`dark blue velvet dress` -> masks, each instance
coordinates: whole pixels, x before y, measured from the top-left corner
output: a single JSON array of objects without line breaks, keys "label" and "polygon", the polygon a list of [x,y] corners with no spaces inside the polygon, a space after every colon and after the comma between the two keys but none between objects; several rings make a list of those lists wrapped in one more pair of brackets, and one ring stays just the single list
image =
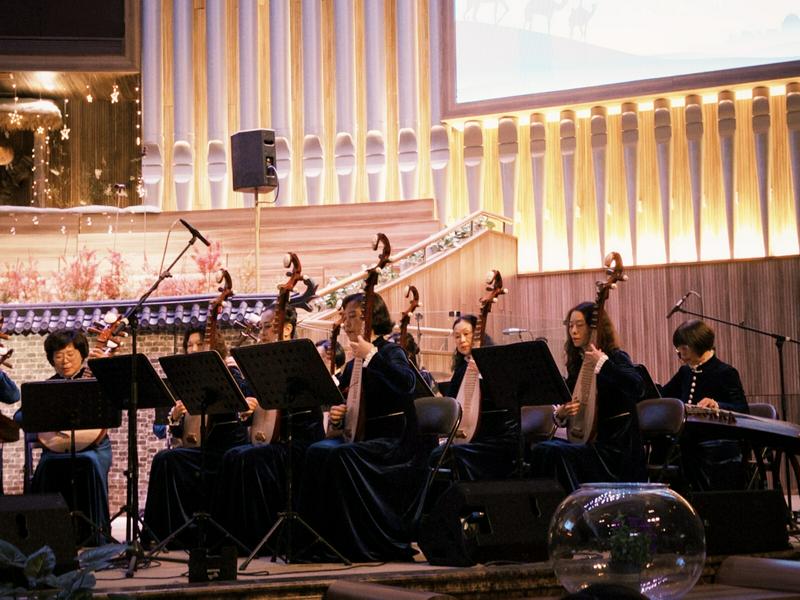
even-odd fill
[{"label": "dark blue velvet dress", "polygon": [[[152,463],[145,506],[143,536],[144,540],[162,540],[189,520],[196,511],[209,511],[214,497],[223,456],[229,449],[247,443],[247,429],[236,412],[208,416],[204,471],[205,485],[202,484],[201,469],[203,458],[200,448],[169,448],[157,453]],[[170,547],[193,547],[197,542],[196,528],[190,526],[176,538]],[[231,372],[246,396],[253,395],[237,367],[231,367]],[[180,437],[181,430],[176,427],[175,435]]]},{"label": "dark blue velvet dress", "polygon": [[[505,479],[511,477],[515,469],[519,450],[519,423],[510,410],[497,406],[490,391],[481,378],[481,410],[478,430],[471,442],[462,444],[452,444],[447,462],[454,469],[459,479],[472,481],[479,480]],[[467,361],[460,361],[455,369],[448,388],[448,395],[456,398],[468,365]],[[441,451],[441,446],[433,451],[432,460],[436,459]]]},{"label": "dark blue velvet dress", "polygon": [[[71,485],[71,456],[69,452],[61,453],[43,450],[34,474],[31,486],[32,493],[61,493],[71,510],[81,511],[92,523],[110,532],[108,489],[108,475],[112,462],[112,453],[110,440],[106,436],[95,445],[76,453],[75,464],[75,490],[74,503]],[[94,545],[108,541],[96,534],[88,524],[79,521],[76,538],[79,543],[84,542]],[[66,378],[56,374],[49,379],[54,380]],[[83,369],[73,378],[82,378]]]},{"label": "dark blue velvet dress", "polygon": [[[248,548],[255,549],[274,523],[278,512],[286,509],[286,475],[288,463],[288,445],[283,442],[256,446],[249,444],[235,447],[225,453],[219,478],[213,513],[215,519]],[[296,503],[298,486],[302,477],[305,452],[310,445],[323,439],[322,410],[318,407],[294,415],[292,419],[292,476],[294,488],[293,495]],[[281,431],[285,431],[287,425],[284,413],[281,423]]]},{"label": "dark blue velvet dress", "polygon": [[[627,354],[621,350],[607,352],[608,358],[597,375],[597,434],[595,440],[587,444],[571,443],[560,438],[539,443],[531,450],[531,474],[533,478],[548,477],[557,479],[568,493],[576,489],[581,483],[596,482],[629,482],[642,481],[646,478],[645,458],[639,430],[636,406],[643,393],[643,381]],[[568,376],[567,383],[570,390],[574,389],[580,369],[579,364]]]},{"label": "dark blue velvet dress", "polygon": [[[13,404],[19,401],[20,397],[19,389],[10,377],[0,368],[0,402],[7,404]],[[0,495],[3,495],[3,469],[2,452],[3,444],[0,442]]]},{"label": "dark blue velvet dress", "polygon": [[[347,558],[354,561],[391,561],[410,560],[414,554],[411,544],[411,518],[416,507],[415,503],[425,480],[425,461],[430,450],[419,438],[413,401],[415,375],[402,349],[397,345],[380,338],[374,342],[378,350],[363,371],[363,408],[366,418],[364,441],[346,443],[338,439],[324,440],[310,446],[306,454],[302,485],[299,492],[298,504],[301,515],[317,532]],[[340,385],[345,389],[349,384],[353,362],[347,365]],[[331,559],[317,546],[319,560]]]}]

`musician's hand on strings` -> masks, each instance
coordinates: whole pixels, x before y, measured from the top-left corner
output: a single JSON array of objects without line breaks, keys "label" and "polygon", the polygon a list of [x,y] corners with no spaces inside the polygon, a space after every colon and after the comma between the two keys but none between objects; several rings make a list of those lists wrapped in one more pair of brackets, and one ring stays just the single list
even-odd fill
[{"label": "musician's hand on strings", "polygon": [[607,359],[607,355],[603,351],[599,349],[593,344],[590,343],[584,350],[584,356],[583,360],[589,364],[593,366],[597,364],[601,359]]},{"label": "musician's hand on strings", "polygon": [[248,410],[239,413],[239,418],[243,421],[249,418],[253,413],[258,406],[258,400],[254,397],[249,396],[244,398],[248,406]]},{"label": "musician's hand on strings", "polygon": [[108,356],[108,355],[102,348],[92,347],[93,348],[89,351],[88,358],[104,358]]},{"label": "musician's hand on strings", "polygon": [[329,413],[329,422],[334,426],[338,426],[343,420],[345,416],[347,408],[345,404],[340,404],[331,406]]},{"label": "musician's hand on strings", "polygon": [[224,360],[225,364],[229,367],[235,367],[239,368],[235,360],[232,356],[228,355]]},{"label": "musician's hand on strings", "polygon": [[576,400],[573,400],[569,402],[558,406],[555,412],[556,419],[560,421],[564,421],[570,417],[574,416],[578,413],[580,406],[580,401]]},{"label": "musician's hand on strings", "polygon": [[173,422],[177,422],[188,412],[181,400],[177,400],[175,405],[172,409],[170,413],[170,420]]},{"label": "musician's hand on strings", "polygon": [[373,344],[367,341],[359,334],[356,342],[350,341],[350,347],[351,351],[356,358],[366,359],[375,348]]},{"label": "musician's hand on strings", "polygon": [[697,403],[697,406],[704,408],[707,408],[717,410],[720,408],[718,402],[711,398],[705,397]]}]

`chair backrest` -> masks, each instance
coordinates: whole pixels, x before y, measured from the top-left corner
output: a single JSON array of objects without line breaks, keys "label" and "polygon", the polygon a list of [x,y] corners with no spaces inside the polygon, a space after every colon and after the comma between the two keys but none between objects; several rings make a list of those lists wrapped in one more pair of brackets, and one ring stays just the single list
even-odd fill
[{"label": "chair backrest", "polygon": [[677,435],[681,432],[684,422],[684,404],[680,399],[672,398],[654,398],[641,401],[637,405],[637,409],[640,431],[645,439],[661,435]]},{"label": "chair backrest", "polygon": [[523,406],[521,409],[521,420],[522,432],[530,441],[534,441],[552,438],[557,428],[553,418],[554,407],[551,405],[542,405],[538,406]]},{"label": "chair backrest", "polygon": [[419,397],[415,401],[415,407],[420,434],[436,435],[444,438],[454,432],[461,420],[461,407],[457,400],[448,396]]},{"label": "chair backrest", "polygon": [[773,405],[766,403],[750,403],[748,406],[751,415],[764,418],[773,419],[777,419],[777,413],[776,409]]}]

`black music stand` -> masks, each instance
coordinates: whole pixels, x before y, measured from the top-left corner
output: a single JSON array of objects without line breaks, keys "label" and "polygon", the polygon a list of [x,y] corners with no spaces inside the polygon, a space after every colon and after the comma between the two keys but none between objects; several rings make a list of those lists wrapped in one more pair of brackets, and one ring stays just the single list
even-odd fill
[{"label": "black music stand", "polygon": [[571,395],[545,341],[535,340],[505,345],[480,347],[473,349],[472,354],[481,375],[492,392],[492,396],[499,405],[508,408],[517,417],[520,430],[518,461],[518,474],[522,478],[524,467],[524,436],[522,430],[521,410],[523,406],[561,404],[571,401]]},{"label": "black music stand", "polygon": [[[278,513],[278,519],[240,567],[242,572],[265,544],[272,552],[272,561],[276,559],[283,543],[284,550],[283,557],[286,563],[293,562],[292,524],[297,523],[314,538],[312,545],[320,542],[346,565],[352,564],[293,510],[292,484],[292,419],[295,414],[322,406],[344,403],[344,399],[336,386],[315,345],[308,339],[298,339],[231,349],[232,355],[255,390],[260,406],[265,409],[280,409],[286,417],[285,426],[280,429],[287,447],[286,485],[286,509]],[[278,543],[274,549],[267,543],[276,531],[280,531]]]},{"label": "black music stand", "polygon": [[[196,511],[191,518],[159,543],[151,552],[149,557],[155,556],[183,531],[196,522],[198,527],[198,552],[191,554],[192,558],[196,557],[203,562],[207,554],[206,539],[206,525],[210,524],[224,537],[230,539],[246,552],[250,552],[248,548],[211,517],[208,511],[206,483],[206,416],[215,414],[236,413],[247,411],[248,407],[240,388],[218,352],[212,350],[188,354],[162,357],[158,359],[176,396],[182,401],[190,415],[200,415],[200,484],[202,492],[201,505],[205,510]],[[194,570],[190,559],[190,573]]]},{"label": "black music stand", "polygon": [[[98,383],[95,379],[57,380],[23,383],[21,387],[22,409],[22,426],[24,431],[36,433],[58,431],[69,431],[70,459],[70,469],[71,515],[76,536],[79,532],[78,520],[85,522],[92,530],[90,537],[96,533],[114,543],[118,543],[110,534],[110,523],[105,526],[97,524],[81,511],[77,509],[75,431],[89,429],[108,429],[120,427],[121,421],[121,406],[103,397]],[[78,541],[79,546],[90,538]]]},{"label": "black music stand", "polygon": [[[135,367],[131,364],[133,355],[121,355],[105,358],[89,359],[88,364],[92,372],[99,382],[102,393],[109,402],[119,402],[121,409],[128,411],[132,392],[131,377],[132,373],[136,373],[139,398],[137,404],[138,409],[152,409],[175,406],[175,399],[145,354],[137,353]],[[111,517],[111,521],[123,514],[133,518],[126,518],[126,542],[141,559],[144,555],[139,539],[141,530],[146,525],[134,507],[133,497],[138,499],[138,470],[126,469],[124,473],[126,477],[126,503]],[[133,527],[134,522],[139,525]]]}]

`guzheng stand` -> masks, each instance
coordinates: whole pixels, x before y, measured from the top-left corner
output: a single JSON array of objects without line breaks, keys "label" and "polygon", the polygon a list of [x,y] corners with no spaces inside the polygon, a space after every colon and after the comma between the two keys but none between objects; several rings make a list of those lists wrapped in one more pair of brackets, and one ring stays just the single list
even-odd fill
[{"label": "guzheng stand", "polygon": [[[294,416],[310,411],[323,405],[343,404],[343,398],[313,343],[306,339],[298,339],[231,349],[235,360],[255,390],[260,406],[265,409],[280,409],[285,417],[281,424],[282,441],[286,444],[286,509],[278,513],[278,519],[240,567],[243,572],[265,544],[272,552],[273,563],[283,547],[282,557],[287,564],[293,562],[295,554],[292,541],[292,529],[296,523],[313,538],[312,544],[321,543],[347,566],[351,563],[293,510],[293,489],[292,420]],[[267,544],[275,533],[280,533],[275,548]]]},{"label": "guzheng stand", "polygon": [[[95,358],[88,361],[89,367],[99,382],[101,390],[108,402],[118,402],[123,410],[129,411],[134,387],[138,394],[137,409],[154,409],[174,406],[175,399],[145,354],[137,353],[135,362],[132,355],[122,355],[105,358]],[[142,528],[147,527],[138,512],[138,460],[135,466],[128,465],[124,473],[126,480],[126,503],[116,514],[111,517],[111,521],[122,514],[126,515],[126,539],[130,562],[134,566],[125,574],[130,577],[136,564],[145,557],[140,538]],[[136,432],[137,426],[129,424],[129,431]],[[131,439],[128,435],[128,448],[130,457]],[[136,435],[131,443],[136,446]],[[131,379],[132,375],[136,377],[135,384]]]},{"label": "guzheng stand", "polygon": [[498,404],[512,411],[518,420],[520,429],[517,472],[519,477],[524,477],[525,437],[522,428],[522,406],[529,406],[562,404],[571,401],[571,395],[546,343],[542,340],[534,340],[505,345],[480,347],[473,350],[472,355],[483,379],[492,391],[492,396]]},{"label": "guzheng stand", "polygon": [[237,383],[218,352],[212,350],[189,354],[160,357],[159,361],[176,396],[182,401],[190,415],[200,415],[200,446],[201,460],[200,464],[201,510],[195,512],[192,517],[158,544],[147,557],[151,558],[160,552],[183,531],[197,522],[198,545],[190,554],[189,569],[191,574],[197,571],[194,561],[205,563],[208,553],[206,531],[208,525],[214,527],[224,538],[232,540],[243,552],[249,552],[248,548],[211,517],[208,511],[208,500],[206,480],[206,442],[207,434],[206,417],[219,414],[236,414],[249,410],[246,401]]},{"label": "guzheng stand", "polygon": [[[62,380],[23,383],[21,387],[22,411],[22,427],[25,432],[33,433],[62,431],[69,432],[69,466],[70,470],[71,516],[77,539],[79,521],[86,523],[93,532],[114,543],[119,543],[110,535],[110,523],[97,524],[77,508],[75,430],[119,428],[121,422],[121,410],[119,405],[104,398],[97,381],[93,379]],[[75,540],[79,546],[84,545],[87,540]]]},{"label": "guzheng stand", "polygon": [[[778,362],[780,389],[781,418],[786,421],[788,417],[788,409],[785,385],[785,375],[783,351],[785,342],[800,345],[800,341],[781,334],[774,333],[748,326],[743,323],[736,323],[723,319],[684,309],[683,306],[679,306],[676,312],[682,313],[729,326],[745,331],[772,338],[776,344]],[[795,514],[792,508],[791,477],[790,461],[787,455],[785,462],[786,493],[788,510],[794,522]],[[800,481],[796,481],[797,485],[800,486]]]}]

